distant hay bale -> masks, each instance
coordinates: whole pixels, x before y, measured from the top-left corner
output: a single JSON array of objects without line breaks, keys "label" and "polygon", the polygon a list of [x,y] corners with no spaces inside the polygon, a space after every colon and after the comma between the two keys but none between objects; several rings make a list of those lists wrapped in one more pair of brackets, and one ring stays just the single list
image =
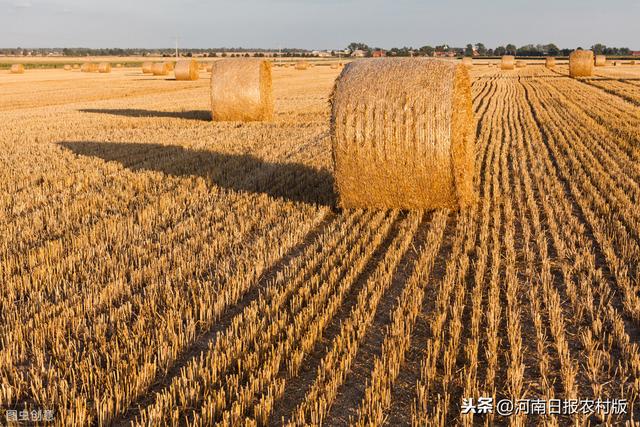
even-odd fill
[{"label": "distant hay bale", "polygon": [[164,62],[168,68],[169,71],[174,71],[175,65],[176,64],[172,61],[166,61]]},{"label": "distant hay bale", "polygon": [[503,57],[502,55],[500,66],[502,70],[513,70],[515,67],[515,57],[511,55],[504,55]]},{"label": "distant hay bale", "polygon": [[75,69],[79,69],[80,67],[80,65],[78,64],[73,64],[72,68]]},{"label": "distant hay bale", "polygon": [[527,65],[527,63],[519,60],[515,62],[516,69],[517,68],[525,68]]},{"label": "distant hay bale", "polygon": [[199,80],[199,67],[197,61],[193,60],[182,60],[177,62],[174,71],[176,80]]},{"label": "distant hay bale", "polygon": [[110,73],[111,71],[111,64],[107,62],[103,62],[98,65],[98,72],[101,73]]},{"label": "distant hay bale", "polygon": [[72,66],[69,64],[67,64],[63,66],[63,68],[65,71],[69,71],[72,70]]},{"label": "distant hay bale", "polygon": [[607,59],[605,55],[595,55],[595,65],[596,67],[605,66],[607,63]]},{"label": "distant hay bale", "polygon": [[83,72],[96,72],[98,71],[98,67],[97,64],[89,62],[85,63],[83,63],[80,69],[82,73]]},{"label": "distant hay bale", "polygon": [[117,63],[116,66],[116,68],[122,68],[123,66],[123,64],[119,63]]},{"label": "distant hay bale", "polygon": [[153,75],[156,76],[165,76],[169,74],[169,67],[167,63],[165,62],[156,62],[158,63],[153,63],[152,70]]},{"label": "distant hay bale", "polygon": [[467,68],[460,63],[424,58],[384,58],[361,60],[348,64],[337,79],[331,99],[331,131],[336,190],[339,196],[339,205],[343,208],[372,208],[431,209],[445,207],[452,208],[468,206],[476,200],[473,187],[474,165],[474,127],[470,80]]},{"label": "distant hay bale", "polygon": [[569,76],[574,77],[591,76],[593,72],[594,63],[594,59],[593,52],[589,50],[575,50],[570,54],[569,59]]},{"label": "distant hay bale", "polygon": [[636,64],[635,60],[631,60],[629,63],[629,65],[635,65]]},{"label": "distant hay bale", "polygon": [[13,64],[10,69],[10,73],[15,74],[22,74],[25,72],[25,68],[23,64]]},{"label": "distant hay bale", "polygon": [[298,70],[307,70],[310,66],[310,64],[306,61],[300,61],[295,64],[295,69]]},{"label": "distant hay bale", "polygon": [[144,74],[152,74],[153,72],[153,62],[149,61],[145,61],[142,65],[142,70]]},{"label": "distant hay bale", "polygon": [[216,121],[263,121],[270,120],[273,115],[273,107],[271,62],[260,59],[224,59],[213,63],[211,78],[211,93],[212,119]]},{"label": "distant hay bale", "polygon": [[545,66],[548,68],[554,68],[556,64],[556,58],[554,57],[547,57],[545,60]]},{"label": "distant hay bale", "polygon": [[469,68],[473,67],[473,59],[470,57],[463,57],[461,63],[465,66]]}]

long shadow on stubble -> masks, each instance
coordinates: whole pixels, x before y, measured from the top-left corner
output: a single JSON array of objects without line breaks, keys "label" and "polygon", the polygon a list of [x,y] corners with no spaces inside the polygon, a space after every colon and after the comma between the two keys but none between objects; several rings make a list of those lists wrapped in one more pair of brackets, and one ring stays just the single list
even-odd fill
[{"label": "long shadow on stubble", "polygon": [[148,118],[177,118],[201,121],[211,121],[211,112],[207,110],[174,111],[160,111],[141,109],[80,109],[79,112],[102,114],[127,117]]},{"label": "long shadow on stubble", "polygon": [[78,155],[98,158],[108,162],[117,162],[133,172],[154,171],[177,177],[200,176],[206,179],[209,183],[228,189],[243,192],[262,194],[291,201],[328,206],[334,206],[336,197],[333,188],[333,177],[330,171],[297,163],[277,162],[269,162],[249,154],[233,154],[204,150],[193,150],[174,145],[139,143],[123,143],[88,141],[62,141],[57,144]]}]

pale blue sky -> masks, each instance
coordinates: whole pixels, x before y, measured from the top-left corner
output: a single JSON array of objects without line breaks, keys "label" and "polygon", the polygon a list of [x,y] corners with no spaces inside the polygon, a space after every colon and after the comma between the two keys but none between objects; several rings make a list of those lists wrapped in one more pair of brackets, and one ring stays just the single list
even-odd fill
[{"label": "pale blue sky", "polygon": [[555,42],[561,47],[587,47],[597,42],[640,50],[640,0],[634,0],[498,0],[494,1],[452,0],[443,2],[408,0],[172,0],[0,0],[0,47],[145,47],[152,48],[173,46],[176,34],[180,36],[180,44],[185,47],[251,47],[276,48],[280,46],[319,49],[343,48],[351,41],[359,41],[380,47],[437,45],[445,42],[455,46],[462,46],[469,42],[483,42],[488,47],[509,43],[518,44]]}]

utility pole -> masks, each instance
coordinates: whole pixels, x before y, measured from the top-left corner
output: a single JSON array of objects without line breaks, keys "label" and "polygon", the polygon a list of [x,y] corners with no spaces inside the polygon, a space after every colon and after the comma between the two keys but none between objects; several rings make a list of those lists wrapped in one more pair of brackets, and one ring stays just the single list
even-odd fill
[{"label": "utility pole", "polygon": [[178,36],[176,36],[175,49],[175,54],[177,60],[178,58]]}]

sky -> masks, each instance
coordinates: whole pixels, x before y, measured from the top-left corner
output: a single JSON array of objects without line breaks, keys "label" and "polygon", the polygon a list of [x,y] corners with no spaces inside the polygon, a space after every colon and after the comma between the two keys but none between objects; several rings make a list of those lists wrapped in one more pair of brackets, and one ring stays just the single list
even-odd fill
[{"label": "sky", "polygon": [[355,41],[382,48],[447,44],[457,46],[480,42],[490,47],[512,43],[516,45],[556,43],[561,48],[589,47],[596,43],[640,50],[640,1],[636,0],[485,0],[453,0],[437,2],[426,0],[114,0],[105,1],[84,0],[0,0],[0,47],[19,47],[161,48],[174,46],[177,36],[181,47],[200,48],[235,47],[276,49],[280,47],[315,49],[340,49]]}]

